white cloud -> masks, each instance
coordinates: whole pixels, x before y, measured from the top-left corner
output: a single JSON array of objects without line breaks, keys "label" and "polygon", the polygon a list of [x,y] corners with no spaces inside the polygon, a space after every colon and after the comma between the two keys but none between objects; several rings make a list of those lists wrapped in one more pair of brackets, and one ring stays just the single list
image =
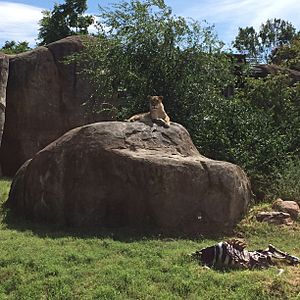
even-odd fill
[{"label": "white cloud", "polygon": [[198,20],[206,20],[211,24],[215,24],[220,37],[227,42],[229,42],[234,39],[238,31],[238,27],[254,26],[256,29],[268,19],[275,18],[280,18],[290,22],[299,30],[300,28],[300,17],[299,19],[300,4],[300,0],[220,0],[211,1],[209,0],[203,0],[201,1],[197,1],[197,4],[191,5],[180,14],[188,17],[188,16]]},{"label": "white cloud", "polygon": [[43,8],[18,3],[4,2],[0,2],[0,46],[2,46],[6,40],[25,41],[25,40],[29,42],[31,46],[35,45],[38,32],[38,22],[42,17],[42,12]]},{"label": "white cloud", "polygon": [[[300,31],[300,20],[299,16],[300,6],[300,0],[206,0],[189,0],[183,5],[184,1],[178,0],[166,0],[170,6],[176,5],[179,9],[174,13],[200,20],[206,20],[208,23],[216,25],[216,29],[221,39],[228,43],[233,40],[238,31],[238,27],[253,26],[257,29],[261,23],[265,22],[268,18],[280,18],[289,21]],[[6,40],[28,41],[32,47],[36,44],[35,40],[38,34],[38,22],[42,17],[42,12],[43,8],[19,3],[14,3],[7,1],[0,1],[0,48]],[[92,25],[89,29],[90,32],[96,32]]]}]

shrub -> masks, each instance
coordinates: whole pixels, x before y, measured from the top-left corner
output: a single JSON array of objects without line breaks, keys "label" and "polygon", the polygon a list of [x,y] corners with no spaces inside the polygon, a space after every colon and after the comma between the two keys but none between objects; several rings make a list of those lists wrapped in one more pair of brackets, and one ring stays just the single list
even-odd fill
[{"label": "shrub", "polygon": [[275,170],[275,180],[270,183],[269,191],[269,195],[273,196],[275,198],[281,198],[285,200],[296,200],[300,203],[300,159],[296,157],[297,158],[287,160],[285,166],[280,169]]},{"label": "shrub", "polygon": [[237,92],[236,96],[230,100],[229,110],[225,118],[229,123],[227,126],[228,139],[229,143],[223,148],[227,148],[224,152],[228,157],[223,158],[234,162],[246,169],[252,180],[255,192],[265,194],[267,193],[269,184],[276,178],[275,173],[285,167],[286,162],[290,157],[299,156],[300,143],[299,139],[300,127],[300,109],[299,105],[300,93],[299,84],[292,85],[291,81],[287,75],[280,74],[261,79],[248,78],[243,89]]},{"label": "shrub", "polygon": [[163,95],[166,109],[174,121],[188,124],[192,132],[199,127],[198,121],[209,115],[215,101],[222,101],[222,89],[233,80],[230,71],[230,65],[226,56],[220,52],[223,44],[215,37],[212,27],[204,26],[197,22],[174,16],[171,9],[161,0],[151,0],[147,1],[131,0],[132,1],[114,5],[110,10],[101,9],[100,20],[100,31],[97,37],[88,41],[85,52],[80,55],[79,59],[84,66],[85,72],[94,88],[92,96],[88,103],[94,111],[103,109],[103,100],[118,94],[123,94],[120,100],[122,104],[118,112],[118,118],[123,119],[134,113],[148,109],[147,95]]}]

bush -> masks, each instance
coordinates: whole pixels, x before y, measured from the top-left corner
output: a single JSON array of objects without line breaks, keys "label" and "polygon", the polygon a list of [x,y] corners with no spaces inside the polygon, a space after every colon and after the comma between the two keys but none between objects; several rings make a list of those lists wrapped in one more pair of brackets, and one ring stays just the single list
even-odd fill
[{"label": "bush", "polygon": [[298,33],[298,37],[294,39],[291,43],[287,45],[283,45],[277,48],[273,55],[272,62],[286,67],[300,71],[300,33]]},{"label": "bush", "polygon": [[297,158],[291,159],[287,161],[285,166],[280,170],[277,169],[275,172],[275,180],[270,183],[269,194],[276,198],[281,198],[285,200],[296,200],[300,203],[300,161],[299,157]]},{"label": "bush", "polygon": [[270,182],[275,181],[277,171],[285,168],[286,162],[290,157],[299,156],[300,143],[299,139],[300,127],[300,111],[299,103],[300,93],[299,84],[292,85],[291,80],[284,74],[270,76],[262,79],[247,78],[243,89],[238,90],[234,98],[228,99],[224,114],[219,121],[225,137],[219,145],[221,151],[217,154],[217,158],[234,162],[238,164],[245,169],[252,180],[253,188],[256,194],[260,196],[268,195]]},{"label": "bush", "polygon": [[187,20],[173,15],[171,9],[161,0],[153,0],[145,1],[133,0],[127,3],[116,4],[111,10],[101,9],[100,20],[101,25],[99,35],[94,39],[89,39],[86,46],[86,51],[80,55],[79,59],[84,66],[86,74],[94,87],[92,98],[87,102],[94,111],[103,109],[103,100],[117,94],[122,95],[117,117],[122,120],[139,111],[148,110],[147,95],[163,95],[166,109],[174,121],[188,124],[191,130],[199,127],[198,120],[203,118],[210,114],[209,110],[213,109],[214,101],[222,101],[222,89],[234,79],[230,72],[230,65],[226,56],[221,53],[222,43],[218,41],[214,34],[212,27],[204,26],[197,22]]}]

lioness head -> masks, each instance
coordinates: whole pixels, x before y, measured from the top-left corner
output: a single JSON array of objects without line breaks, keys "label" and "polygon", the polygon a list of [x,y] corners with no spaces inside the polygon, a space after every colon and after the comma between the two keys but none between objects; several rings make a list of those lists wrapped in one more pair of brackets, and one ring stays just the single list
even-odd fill
[{"label": "lioness head", "polygon": [[153,109],[157,109],[159,107],[163,100],[163,96],[148,96],[148,99],[150,104],[150,108]]}]

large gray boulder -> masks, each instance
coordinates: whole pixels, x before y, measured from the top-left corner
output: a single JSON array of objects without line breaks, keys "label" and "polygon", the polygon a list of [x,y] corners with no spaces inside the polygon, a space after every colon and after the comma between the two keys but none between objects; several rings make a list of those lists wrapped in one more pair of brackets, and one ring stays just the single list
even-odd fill
[{"label": "large gray boulder", "polygon": [[247,210],[251,195],[249,181],[242,169],[232,163],[211,160],[199,154],[185,128],[173,122],[168,129],[156,125],[150,126],[137,122],[132,123],[122,122],[102,122],[88,125],[71,130],[45,148],[24,164],[15,176],[7,203],[13,213],[32,220],[49,222],[57,224],[83,227],[87,226],[106,227],[129,227],[141,230],[152,229],[163,233],[196,234],[207,232],[217,232],[230,229],[240,220]]},{"label": "large gray boulder", "polygon": [[[40,47],[28,52],[10,56],[9,61],[9,76],[7,88],[7,97],[6,120],[4,130],[2,146],[0,152],[0,160],[4,174],[11,177],[23,163],[37,152],[69,130],[76,127],[95,121],[92,115],[87,113],[82,104],[88,99],[90,87],[83,77],[78,74],[78,66],[74,63],[67,65],[63,62],[67,56],[83,50],[82,36],[72,36],[50,44],[45,47]],[[96,120],[103,120],[100,115]]]}]

